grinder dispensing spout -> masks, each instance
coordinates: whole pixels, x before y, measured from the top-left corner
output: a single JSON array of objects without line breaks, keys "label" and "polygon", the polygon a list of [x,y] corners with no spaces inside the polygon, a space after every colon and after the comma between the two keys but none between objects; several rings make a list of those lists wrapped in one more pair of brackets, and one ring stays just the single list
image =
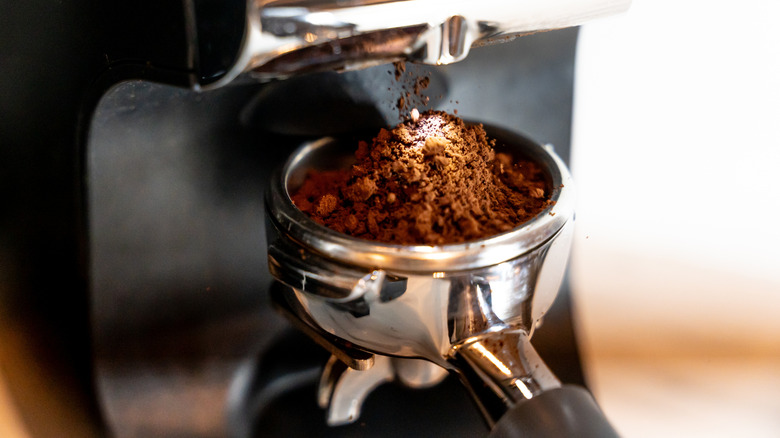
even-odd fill
[{"label": "grinder dispensing spout", "polygon": [[482,0],[477,2],[468,0],[251,0],[247,4],[246,22],[242,46],[235,63],[223,76],[208,87],[222,86],[246,72],[260,79],[279,78],[309,71],[329,69],[342,70],[355,69],[404,59],[429,64],[447,64],[464,59],[471,47],[509,40],[516,36],[578,25],[593,19],[621,12],[628,8],[631,0]]}]

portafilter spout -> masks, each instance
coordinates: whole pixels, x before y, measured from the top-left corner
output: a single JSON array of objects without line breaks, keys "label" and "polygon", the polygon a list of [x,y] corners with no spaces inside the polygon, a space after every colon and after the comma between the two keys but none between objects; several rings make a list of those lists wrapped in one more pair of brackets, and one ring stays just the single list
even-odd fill
[{"label": "portafilter spout", "polygon": [[[476,241],[436,246],[393,245],[357,239],[317,224],[294,206],[289,195],[300,185],[308,169],[348,167],[353,145],[329,137],[302,145],[273,179],[266,199],[270,271],[288,290],[277,297],[309,334],[358,370],[371,367],[370,356],[426,360],[457,374],[471,393],[491,428],[526,417],[514,413],[521,406],[544,405],[546,419],[555,414],[548,410],[571,391],[560,384],[529,343],[534,330],[554,300],[564,273],[572,237],[573,217],[573,187],[565,165],[550,148],[503,129],[486,127],[488,135],[497,140],[496,149],[536,162],[547,174],[554,204],[533,219],[508,232]],[[571,422],[573,405],[564,407],[564,419],[555,426]],[[601,415],[591,397],[587,418]],[[598,428],[599,434],[611,428]]]}]

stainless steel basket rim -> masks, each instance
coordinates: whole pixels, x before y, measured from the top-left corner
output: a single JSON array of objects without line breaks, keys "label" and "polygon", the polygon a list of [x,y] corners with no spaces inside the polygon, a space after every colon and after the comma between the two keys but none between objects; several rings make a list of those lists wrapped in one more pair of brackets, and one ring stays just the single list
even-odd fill
[{"label": "stainless steel basket rim", "polygon": [[465,270],[494,265],[515,258],[536,248],[554,237],[574,215],[574,189],[569,171],[550,145],[542,145],[524,136],[501,128],[485,126],[489,136],[493,138],[492,133],[500,132],[505,139],[508,135],[513,141],[506,149],[516,151],[537,161],[549,170],[554,189],[551,197],[554,204],[529,221],[509,231],[482,239],[460,243],[440,245],[403,245],[383,243],[357,238],[336,231],[317,223],[301,211],[292,203],[288,187],[290,176],[309,154],[319,149],[334,145],[338,141],[330,136],[304,143],[292,154],[283,167],[274,173],[266,200],[270,216],[278,230],[306,250],[314,251],[332,260],[350,265],[374,269],[382,269],[400,272],[447,272]]}]

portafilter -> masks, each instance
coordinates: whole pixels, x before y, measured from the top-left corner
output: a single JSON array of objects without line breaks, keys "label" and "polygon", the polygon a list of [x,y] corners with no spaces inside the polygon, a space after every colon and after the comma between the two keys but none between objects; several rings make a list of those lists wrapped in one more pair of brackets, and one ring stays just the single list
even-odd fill
[{"label": "portafilter", "polygon": [[513,230],[479,240],[434,246],[386,244],[352,237],[318,224],[298,209],[290,199],[310,169],[342,169],[355,161],[352,152],[357,143],[330,137],[304,143],[274,176],[266,199],[269,264],[272,275],[287,287],[273,299],[295,323],[333,354],[320,382],[319,403],[327,408],[330,425],[356,421],[363,398],[381,382],[397,379],[411,386],[426,386],[439,382],[445,370],[456,374],[469,391],[494,434],[504,430],[540,430],[545,437],[566,434],[601,436],[615,434],[586,390],[561,384],[530,345],[530,338],[553,301],[561,284],[570,250],[574,217],[572,180],[566,166],[550,147],[504,129],[486,126],[489,137],[497,139],[496,150],[536,162],[546,173],[553,203],[545,210]]}]

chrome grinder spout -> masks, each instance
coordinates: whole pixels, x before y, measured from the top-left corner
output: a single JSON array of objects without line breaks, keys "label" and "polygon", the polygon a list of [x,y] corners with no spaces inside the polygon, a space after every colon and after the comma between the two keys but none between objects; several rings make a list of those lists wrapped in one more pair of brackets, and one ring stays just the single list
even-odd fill
[{"label": "chrome grinder spout", "polygon": [[246,22],[241,52],[232,68],[218,81],[209,86],[214,87],[229,83],[245,72],[261,79],[277,78],[314,70],[334,69],[338,70],[355,69],[402,59],[429,64],[447,64],[461,60],[467,56],[471,47],[509,40],[519,35],[579,25],[593,19],[621,12],[628,8],[630,0],[371,0],[248,0]]}]

